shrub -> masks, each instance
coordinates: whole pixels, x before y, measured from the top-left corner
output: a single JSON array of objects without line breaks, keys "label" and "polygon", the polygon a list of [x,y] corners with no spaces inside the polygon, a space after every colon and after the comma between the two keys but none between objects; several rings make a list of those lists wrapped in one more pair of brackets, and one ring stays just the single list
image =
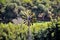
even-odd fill
[{"label": "shrub", "polygon": [[[16,25],[11,23],[5,24],[1,23],[0,26],[0,40],[27,40],[28,34],[28,26],[24,24],[20,24]],[[34,36],[42,31],[40,30],[44,30],[43,31],[47,29],[48,27],[48,23],[50,27],[51,26],[51,22],[46,22],[44,23],[34,23],[34,24],[30,26],[31,31],[32,35],[31,33],[33,40],[34,38]],[[34,35],[34,33],[35,33],[35,34]]]},{"label": "shrub", "polygon": [[7,24],[5,24],[1,23],[0,26],[0,40],[26,40],[27,34],[28,29],[27,31],[28,27],[27,26],[23,24],[22,26],[20,25],[16,25],[11,23]]}]

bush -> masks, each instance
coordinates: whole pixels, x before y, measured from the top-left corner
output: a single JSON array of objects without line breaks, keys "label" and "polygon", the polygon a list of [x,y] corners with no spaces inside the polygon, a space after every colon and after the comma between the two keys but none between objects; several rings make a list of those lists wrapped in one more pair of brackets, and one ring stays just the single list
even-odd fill
[{"label": "bush", "polygon": [[0,26],[0,40],[26,40],[28,29],[27,31],[28,27],[27,26],[23,24],[22,26],[20,25],[16,25],[11,23],[7,24],[5,24],[1,23]]},{"label": "bush", "polygon": [[[16,25],[11,23],[5,24],[1,23],[0,26],[0,40],[27,40],[28,34],[28,26],[24,24],[20,24]],[[30,26],[31,31],[32,35],[31,33],[33,40],[34,38],[34,36],[42,31],[40,30],[44,30],[43,31],[47,29],[48,27],[48,23],[50,27],[51,26],[51,22],[46,22],[44,23],[34,23],[34,24]],[[35,33],[35,34],[34,35],[34,33]]]}]

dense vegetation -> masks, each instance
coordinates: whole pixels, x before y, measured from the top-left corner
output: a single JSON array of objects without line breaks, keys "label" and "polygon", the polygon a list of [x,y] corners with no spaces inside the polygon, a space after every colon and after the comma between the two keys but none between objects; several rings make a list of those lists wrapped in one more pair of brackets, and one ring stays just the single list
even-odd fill
[{"label": "dense vegetation", "polygon": [[32,20],[31,19],[32,22],[41,21],[51,21],[51,19],[57,19],[57,17],[60,17],[60,0],[0,0],[0,22],[2,22],[6,23],[10,22],[14,19],[15,19],[20,16],[22,19],[26,20],[28,15],[29,16],[30,16]]},{"label": "dense vegetation", "polygon": [[[58,27],[56,23],[49,22],[45,22],[43,23],[35,23],[32,25],[30,27],[31,31],[30,29],[31,32],[31,35],[33,40],[59,40],[60,38],[59,39],[60,35],[60,26],[58,24]],[[0,40],[29,40],[27,39],[28,37],[28,26],[24,24],[22,24],[16,25],[11,23],[5,24],[1,23],[0,26]],[[57,23],[60,24],[60,22]]]},{"label": "dense vegetation", "polygon": [[[0,0],[0,40],[32,40],[30,39],[35,40],[60,40],[60,0]],[[31,35],[29,35],[29,32],[31,32]],[[31,39],[28,38],[31,36]]]}]

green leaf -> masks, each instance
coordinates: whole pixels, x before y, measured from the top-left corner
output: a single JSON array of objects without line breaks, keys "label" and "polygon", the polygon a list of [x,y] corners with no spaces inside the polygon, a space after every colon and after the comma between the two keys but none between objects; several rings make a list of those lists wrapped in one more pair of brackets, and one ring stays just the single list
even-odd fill
[{"label": "green leaf", "polygon": [[6,2],[6,0],[0,0],[0,3],[5,4]]}]

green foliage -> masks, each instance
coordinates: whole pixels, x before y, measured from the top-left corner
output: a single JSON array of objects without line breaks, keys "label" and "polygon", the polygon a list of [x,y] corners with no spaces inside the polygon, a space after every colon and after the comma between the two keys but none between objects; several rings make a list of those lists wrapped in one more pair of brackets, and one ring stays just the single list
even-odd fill
[{"label": "green foliage", "polygon": [[[23,24],[22,26],[20,25],[16,25],[11,23],[7,24],[5,24],[1,23],[0,26],[0,40],[1,40],[5,38],[7,40],[22,40],[22,39],[26,40],[27,39],[23,39],[27,37],[28,27],[27,26]],[[4,35],[4,38],[3,37]]]},{"label": "green foliage", "polygon": [[[20,24],[16,25],[11,23],[5,24],[1,23],[0,26],[0,40],[6,38],[4,39],[9,40],[27,40],[28,32],[28,26],[24,24]],[[30,26],[31,31],[33,36],[32,35],[33,39],[35,34],[32,33],[36,33],[36,35],[39,31],[44,30],[42,31],[46,30],[48,28],[48,24],[51,29],[51,22],[46,22],[44,23],[34,23],[34,24]],[[44,28],[45,29],[43,29],[43,28]],[[4,37],[5,38],[3,38],[3,37]]]},{"label": "green foliage", "polygon": [[0,3],[5,4],[6,2],[6,0],[0,0]]},{"label": "green foliage", "polygon": [[[5,20],[1,22],[4,22],[5,21],[6,22],[6,19],[8,21],[12,20],[13,18],[16,18],[18,14],[19,16],[21,16],[21,18],[27,19],[27,16],[29,16],[34,19],[33,21],[37,19],[39,19],[37,17],[41,11],[44,11],[42,13],[45,13],[44,15],[42,14],[43,15],[43,17],[46,15],[47,12],[47,15],[50,17],[51,17],[51,22],[33,23],[33,25],[30,26],[30,28],[31,30],[30,30],[32,32],[32,37],[34,39],[34,38],[37,35],[38,38],[41,36],[41,33],[42,31],[46,33],[48,33],[44,31],[47,31],[48,28],[56,28],[56,25],[55,24],[57,23],[60,24],[60,17],[58,16],[57,20],[56,20],[56,16],[54,16],[60,13],[59,9],[60,10],[60,0],[0,0],[0,3],[5,4],[1,8],[0,10],[2,14],[0,14],[1,17],[0,17],[0,19]],[[27,37],[28,37],[28,26],[24,24],[18,24],[18,25],[12,24],[12,23],[4,24],[2,23],[0,24],[0,40],[3,40],[6,39],[6,40],[27,40]],[[54,36],[54,32],[52,33],[52,36]],[[48,12],[52,12],[49,14]],[[16,13],[16,17],[14,17]],[[52,14],[55,14],[52,16]],[[11,19],[8,18],[10,17]],[[60,28],[60,25],[59,25]],[[33,12],[33,11],[35,11]],[[35,13],[37,13],[35,14]],[[57,22],[57,21],[59,21]],[[44,35],[46,35],[44,34]],[[6,9],[7,8],[7,9]],[[34,9],[34,10],[33,9]],[[9,10],[9,11],[8,11]],[[11,10],[12,10],[12,11]],[[33,11],[32,10],[33,10]],[[37,16],[36,15],[37,15]],[[40,15],[41,16],[41,15]],[[54,18],[53,18],[54,17]],[[48,30],[49,31],[49,30]],[[42,33],[43,34],[43,33]],[[35,40],[36,40],[36,39]]]},{"label": "green foliage", "polygon": [[[4,7],[3,6],[1,10],[3,14],[7,12],[4,12],[4,11],[7,11],[5,10],[6,7],[9,8],[8,6],[10,6],[11,8],[10,9],[12,9],[12,11],[13,11],[19,15],[21,15],[21,17],[27,19],[27,16],[29,16],[31,14],[35,13],[35,17],[36,19],[39,19],[37,18],[38,16],[38,14],[42,12],[46,14],[47,13],[47,15],[50,15],[52,17],[53,16],[48,13],[49,10],[51,12],[51,14],[57,15],[58,13],[60,13],[59,11],[59,8],[60,8],[59,4],[60,5],[60,0],[52,0],[52,1],[51,0],[0,0],[0,3],[5,3],[6,2],[6,4],[5,5],[3,5]],[[11,15],[9,14],[10,12],[8,12],[7,14]],[[30,14],[29,13],[28,11],[30,11]],[[15,8],[13,6],[15,6]],[[15,9],[13,10],[13,8]],[[19,9],[20,11],[18,11]],[[33,13],[32,11],[34,11]],[[13,14],[13,12],[11,14]],[[36,7],[36,8],[33,7]],[[33,10],[33,9],[35,9]],[[23,11],[21,12],[21,11]],[[26,16],[26,15],[28,15]],[[13,8],[12,7],[13,7]],[[8,9],[9,10],[9,9]],[[26,12],[27,12],[27,13]],[[29,14],[29,15],[28,14]]]},{"label": "green foliage", "polygon": [[22,0],[23,3],[31,3],[33,1],[31,0]]}]

